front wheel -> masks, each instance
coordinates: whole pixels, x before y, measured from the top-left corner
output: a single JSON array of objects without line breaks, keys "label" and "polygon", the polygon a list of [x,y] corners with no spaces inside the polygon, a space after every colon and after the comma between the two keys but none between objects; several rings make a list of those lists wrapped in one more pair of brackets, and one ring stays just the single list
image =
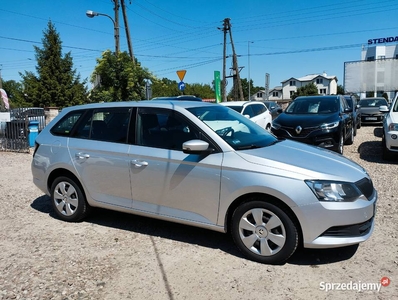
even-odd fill
[{"label": "front wheel", "polygon": [[79,185],[73,180],[67,177],[58,177],[53,183],[51,189],[51,199],[54,210],[58,217],[62,220],[72,222],[76,222],[84,218],[88,214],[90,207],[87,202],[85,196],[82,191]]},{"label": "front wheel", "polygon": [[355,135],[354,130],[354,126],[353,128],[352,126],[351,131],[349,138],[347,140],[346,144],[348,145],[352,145],[354,142],[354,137]]},{"label": "front wheel", "polygon": [[239,249],[247,258],[261,263],[274,264],[280,264],[285,262],[295,251],[298,245],[298,232],[296,226],[286,213],[276,206],[266,202],[256,200],[241,204],[234,212],[232,216],[231,233],[235,243]]}]

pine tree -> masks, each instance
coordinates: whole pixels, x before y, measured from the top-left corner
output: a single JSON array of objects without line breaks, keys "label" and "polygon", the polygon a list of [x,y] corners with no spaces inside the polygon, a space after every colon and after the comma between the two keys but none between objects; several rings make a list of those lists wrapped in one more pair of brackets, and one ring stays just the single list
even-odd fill
[{"label": "pine tree", "polygon": [[37,75],[32,72],[25,72],[25,74],[21,74],[26,96],[26,101],[37,107],[57,107],[61,108],[74,105],[81,104],[87,102],[87,92],[85,86],[85,82],[80,82],[80,75],[76,75],[76,70],[72,68],[74,67],[70,51],[62,56],[62,42],[59,35],[51,21],[49,21],[47,30],[44,31],[44,38],[42,39],[43,49],[34,45],[35,57],[37,62],[36,71]]}]

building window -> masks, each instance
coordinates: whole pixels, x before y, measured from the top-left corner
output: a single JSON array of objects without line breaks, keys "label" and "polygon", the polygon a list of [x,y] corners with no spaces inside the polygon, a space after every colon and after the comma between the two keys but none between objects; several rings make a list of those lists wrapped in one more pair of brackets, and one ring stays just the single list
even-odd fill
[{"label": "building window", "polygon": [[396,54],[395,58],[398,59],[398,54]]},{"label": "building window", "polygon": [[368,61],[374,61],[375,60],[374,56],[371,56],[366,59]]},{"label": "building window", "polygon": [[384,60],[387,58],[384,56],[378,56],[378,60]]},{"label": "building window", "polygon": [[290,82],[290,86],[295,86],[296,85],[296,81],[292,80]]},{"label": "building window", "polygon": [[294,91],[290,91],[290,97],[292,97],[293,96],[295,92]]},{"label": "building window", "polygon": [[278,92],[274,91],[273,93],[273,97],[278,97]]},{"label": "building window", "polygon": [[320,79],[316,79],[316,83],[319,84],[323,84],[323,80],[321,77]]},{"label": "building window", "polygon": [[257,93],[257,98],[262,98],[263,97],[262,92],[258,92],[260,93]]},{"label": "building window", "polygon": [[326,94],[326,89],[319,89],[319,94]]}]

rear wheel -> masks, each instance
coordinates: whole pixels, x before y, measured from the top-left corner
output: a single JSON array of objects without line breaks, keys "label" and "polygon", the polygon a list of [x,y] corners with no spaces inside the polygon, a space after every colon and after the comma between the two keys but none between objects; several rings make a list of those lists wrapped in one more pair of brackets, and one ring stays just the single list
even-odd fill
[{"label": "rear wheel", "polygon": [[258,200],[248,202],[244,203],[235,210],[232,217],[231,230],[231,234],[235,243],[239,249],[247,258],[261,263],[274,264],[280,264],[285,262],[295,251],[298,245],[298,232],[294,223],[287,214],[278,207],[272,204]]},{"label": "rear wheel", "polygon": [[85,196],[82,191],[79,185],[73,180],[67,177],[62,177],[57,178],[53,183],[51,189],[51,197],[52,205],[57,216],[61,219],[65,221],[74,222],[78,221],[82,219],[89,213],[90,207],[87,202]]}]

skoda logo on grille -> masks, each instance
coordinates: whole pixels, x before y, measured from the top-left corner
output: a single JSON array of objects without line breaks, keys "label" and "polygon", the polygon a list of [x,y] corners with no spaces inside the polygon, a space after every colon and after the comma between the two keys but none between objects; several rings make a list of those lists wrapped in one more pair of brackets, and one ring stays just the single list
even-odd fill
[{"label": "skoda logo on grille", "polygon": [[301,126],[297,126],[295,130],[295,131],[299,136],[300,132],[301,134],[302,128]]}]

